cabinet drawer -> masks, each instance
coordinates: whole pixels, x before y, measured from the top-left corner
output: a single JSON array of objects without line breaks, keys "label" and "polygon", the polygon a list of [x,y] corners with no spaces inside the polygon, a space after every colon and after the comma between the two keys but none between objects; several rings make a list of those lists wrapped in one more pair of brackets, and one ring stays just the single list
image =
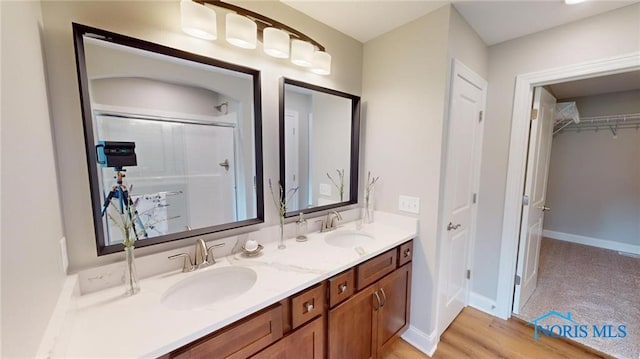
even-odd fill
[{"label": "cabinet drawer", "polygon": [[190,345],[185,349],[180,349],[171,355],[171,358],[190,359],[203,358],[214,359],[218,358],[239,359],[244,359],[268,346],[272,343],[278,340],[283,336],[282,323],[282,306],[279,304],[262,312],[256,314],[222,331],[202,340]]},{"label": "cabinet drawer", "polygon": [[357,267],[357,289],[360,290],[364,288],[393,271],[396,267],[397,254],[397,250],[395,247],[394,249],[384,253],[362,264]]},{"label": "cabinet drawer", "polygon": [[354,293],[355,289],[355,276],[354,269],[352,268],[348,270],[329,279],[329,305],[331,309],[336,305],[342,302],[348,298]]},{"label": "cabinet drawer", "polygon": [[320,283],[322,284],[306,290],[292,297],[291,305],[292,311],[291,319],[292,321],[292,329],[295,329],[301,325],[324,313],[324,307],[326,292],[325,282]]},{"label": "cabinet drawer", "polygon": [[410,241],[401,245],[399,249],[399,253],[398,266],[400,267],[412,260],[413,252],[413,240]]}]

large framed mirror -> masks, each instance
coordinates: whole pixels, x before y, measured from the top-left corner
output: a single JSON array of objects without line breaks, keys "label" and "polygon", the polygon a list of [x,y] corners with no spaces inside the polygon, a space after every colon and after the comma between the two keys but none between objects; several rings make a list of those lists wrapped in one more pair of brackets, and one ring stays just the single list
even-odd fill
[{"label": "large framed mirror", "polygon": [[118,34],[73,23],[74,37],[95,232],[98,255],[122,251],[125,232],[118,220],[122,215],[123,197],[135,206],[136,248],[264,222],[262,164],[260,75],[259,71]]},{"label": "large framed mirror", "polygon": [[285,192],[289,194],[286,216],[290,217],[302,213],[310,213],[357,203],[358,191],[359,134],[360,130],[360,97],[350,94],[282,77],[280,89],[280,182]]}]

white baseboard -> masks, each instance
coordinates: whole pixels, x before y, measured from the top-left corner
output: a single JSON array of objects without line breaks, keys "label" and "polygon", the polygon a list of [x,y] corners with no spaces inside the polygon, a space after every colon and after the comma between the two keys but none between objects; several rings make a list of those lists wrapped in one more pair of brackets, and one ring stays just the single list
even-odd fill
[{"label": "white baseboard", "polygon": [[407,342],[431,358],[436,351],[439,338],[438,338],[436,329],[431,334],[427,334],[414,327],[412,324],[401,337]]},{"label": "white baseboard", "polygon": [[585,245],[634,254],[640,255],[640,245],[635,245],[607,240],[584,236],[548,230],[543,230],[543,236],[554,239]]},{"label": "white baseboard", "polygon": [[496,308],[497,306],[496,301],[474,292],[470,293],[469,301],[468,305],[474,308],[493,316],[498,316],[496,313]]}]

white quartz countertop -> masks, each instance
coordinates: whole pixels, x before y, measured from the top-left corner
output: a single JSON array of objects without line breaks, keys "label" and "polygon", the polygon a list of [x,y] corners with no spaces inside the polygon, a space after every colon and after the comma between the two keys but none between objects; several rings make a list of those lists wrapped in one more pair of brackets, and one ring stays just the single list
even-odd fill
[{"label": "white quartz countertop", "polygon": [[[124,288],[120,286],[78,297],[68,316],[68,323],[60,336],[52,357],[79,358],[109,358],[158,357],[253,313],[411,239],[417,236],[417,220],[410,219],[397,221],[379,221],[363,226],[362,231],[375,237],[370,242],[357,248],[344,248],[328,245],[324,240],[325,233],[310,233],[308,242],[297,242],[293,239],[286,240],[287,249],[277,249],[277,242],[266,243],[260,256],[249,258],[240,253],[217,259],[217,264],[189,273],[174,271],[139,281],[141,292],[131,297],[123,297]],[[257,272],[257,281],[248,291],[231,300],[221,301],[194,310],[177,310],[166,307],[162,302],[163,295],[171,286],[184,279],[203,272],[231,266],[248,267]],[[355,229],[355,223],[347,223],[336,231]]]}]

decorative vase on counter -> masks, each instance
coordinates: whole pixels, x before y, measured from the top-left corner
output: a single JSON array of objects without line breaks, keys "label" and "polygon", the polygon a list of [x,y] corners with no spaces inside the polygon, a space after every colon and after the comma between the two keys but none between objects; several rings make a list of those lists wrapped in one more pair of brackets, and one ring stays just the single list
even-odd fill
[{"label": "decorative vase on counter", "polygon": [[364,196],[364,206],[362,216],[362,220],[364,224],[368,224],[373,223],[374,219],[373,217],[374,213],[374,192],[375,184],[379,179],[379,177],[372,177],[370,172],[368,172]]},{"label": "decorative vase on counter", "polygon": [[286,245],[284,243],[284,216],[279,216],[280,237],[279,240],[278,245],[278,249],[286,249]]},{"label": "decorative vase on counter", "polygon": [[124,274],[125,288],[125,296],[131,296],[139,292],[140,288],[137,279],[137,275],[135,265],[135,261],[134,246],[125,246],[124,250],[125,254],[125,270]]},{"label": "decorative vase on counter", "polygon": [[362,216],[362,220],[364,224],[368,224],[373,223],[374,219],[374,192],[373,188],[368,189],[365,194],[365,199]]}]

